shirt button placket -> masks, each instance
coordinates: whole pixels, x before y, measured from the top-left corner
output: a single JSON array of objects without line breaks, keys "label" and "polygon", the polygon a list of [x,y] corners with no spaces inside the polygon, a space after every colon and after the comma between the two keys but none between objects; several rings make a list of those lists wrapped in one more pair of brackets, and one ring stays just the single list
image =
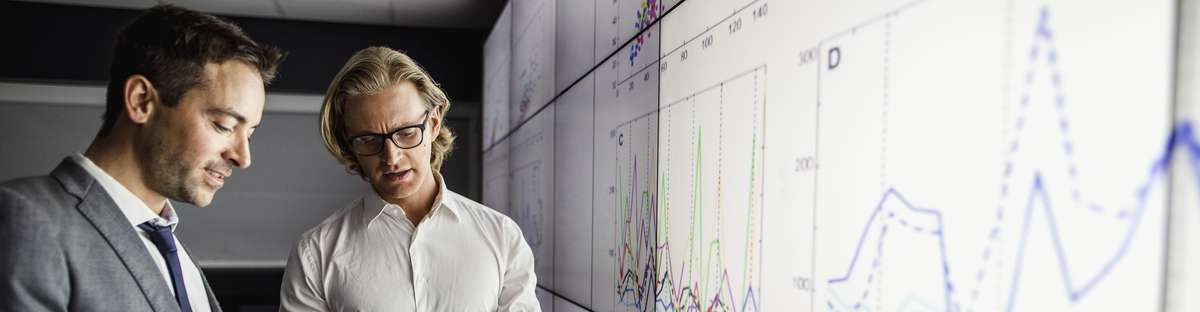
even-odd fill
[{"label": "shirt button placket", "polygon": [[426,286],[423,279],[421,278],[424,274],[421,260],[416,252],[416,242],[414,241],[410,248],[409,252],[413,275],[412,276],[414,302],[417,307],[422,307],[423,305],[424,289]]}]

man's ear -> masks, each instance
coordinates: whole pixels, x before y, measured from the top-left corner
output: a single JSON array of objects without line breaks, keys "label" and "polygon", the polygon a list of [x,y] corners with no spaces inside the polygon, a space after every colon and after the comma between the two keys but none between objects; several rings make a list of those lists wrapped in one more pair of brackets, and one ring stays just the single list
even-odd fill
[{"label": "man's ear", "polygon": [[131,121],[135,124],[143,124],[150,120],[150,116],[154,113],[155,106],[154,104],[160,101],[156,90],[152,84],[145,76],[139,75],[133,75],[126,79],[124,89],[124,112]]},{"label": "man's ear", "polygon": [[434,109],[434,110],[431,114],[430,121],[431,125],[430,129],[432,136],[428,143],[432,145],[432,142],[435,141],[440,134],[443,119],[441,115],[438,111],[438,109]]}]

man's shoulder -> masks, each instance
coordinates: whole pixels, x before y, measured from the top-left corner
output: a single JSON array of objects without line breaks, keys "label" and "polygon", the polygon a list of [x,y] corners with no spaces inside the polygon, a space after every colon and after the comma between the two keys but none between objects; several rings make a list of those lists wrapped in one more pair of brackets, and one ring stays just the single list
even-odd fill
[{"label": "man's shoulder", "polygon": [[453,191],[447,189],[443,200],[444,204],[452,206],[458,211],[463,213],[480,214],[486,215],[491,217],[504,216],[493,209]]},{"label": "man's shoulder", "polygon": [[475,221],[483,226],[491,226],[500,229],[505,229],[511,227],[515,227],[516,223],[508,216],[483,204],[461,195],[452,191],[447,190],[447,195],[444,200],[449,205],[454,205],[457,212],[467,218]]},{"label": "man's shoulder", "polygon": [[13,194],[28,194],[32,195],[51,194],[63,193],[63,189],[61,185],[56,179],[49,175],[42,175],[38,176],[33,176],[17,178],[6,181],[0,182],[0,191],[6,195]]},{"label": "man's shoulder", "polygon": [[34,204],[41,206],[69,203],[78,203],[81,199],[94,185],[95,180],[86,171],[70,158],[62,160],[49,174],[16,178],[6,181],[0,182],[0,199],[7,205],[22,203]]},{"label": "man's shoulder", "polygon": [[0,183],[0,210],[4,210],[4,214],[18,213],[22,215],[36,212],[40,214],[61,212],[61,209],[49,209],[55,206],[63,206],[79,202],[76,198],[68,193],[56,179],[48,175],[18,178]]},{"label": "man's shoulder", "polygon": [[42,246],[36,248],[47,248],[51,245],[60,243],[64,233],[74,231],[85,222],[82,215],[74,208],[80,203],[79,199],[65,191],[56,179],[50,176],[35,176],[6,181],[0,184],[0,234],[5,237],[0,239],[0,244],[6,249],[18,249],[22,246]]}]

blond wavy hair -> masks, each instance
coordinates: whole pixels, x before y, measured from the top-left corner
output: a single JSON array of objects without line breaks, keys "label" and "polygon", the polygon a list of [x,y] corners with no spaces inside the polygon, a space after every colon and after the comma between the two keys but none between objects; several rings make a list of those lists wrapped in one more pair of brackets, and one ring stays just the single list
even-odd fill
[{"label": "blond wavy hair", "polygon": [[328,152],[353,175],[362,175],[361,168],[356,161],[344,132],[345,128],[343,117],[344,106],[348,97],[355,96],[373,95],[385,89],[406,81],[412,82],[420,94],[426,108],[436,116],[442,120],[440,130],[435,136],[432,143],[431,163],[433,170],[439,171],[443,162],[452,150],[455,137],[445,122],[445,116],[450,107],[450,101],[430,75],[413,60],[403,53],[384,47],[369,47],[358,52],[349,59],[331,83],[326,92],[320,113],[320,131]]}]

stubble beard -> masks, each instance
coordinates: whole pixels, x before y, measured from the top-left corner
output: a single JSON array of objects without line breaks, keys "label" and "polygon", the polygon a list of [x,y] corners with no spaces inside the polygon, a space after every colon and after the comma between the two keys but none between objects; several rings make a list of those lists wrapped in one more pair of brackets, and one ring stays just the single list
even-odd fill
[{"label": "stubble beard", "polygon": [[142,140],[143,144],[137,148],[138,162],[144,166],[142,172],[143,178],[149,188],[169,199],[188,203],[200,207],[207,206],[211,200],[201,202],[199,191],[200,185],[196,185],[198,181],[189,181],[189,174],[188,161],[183,154],[185,148],[166,139],[163,127],[157,127],[156,122],[149,123],[152,127]]}]

